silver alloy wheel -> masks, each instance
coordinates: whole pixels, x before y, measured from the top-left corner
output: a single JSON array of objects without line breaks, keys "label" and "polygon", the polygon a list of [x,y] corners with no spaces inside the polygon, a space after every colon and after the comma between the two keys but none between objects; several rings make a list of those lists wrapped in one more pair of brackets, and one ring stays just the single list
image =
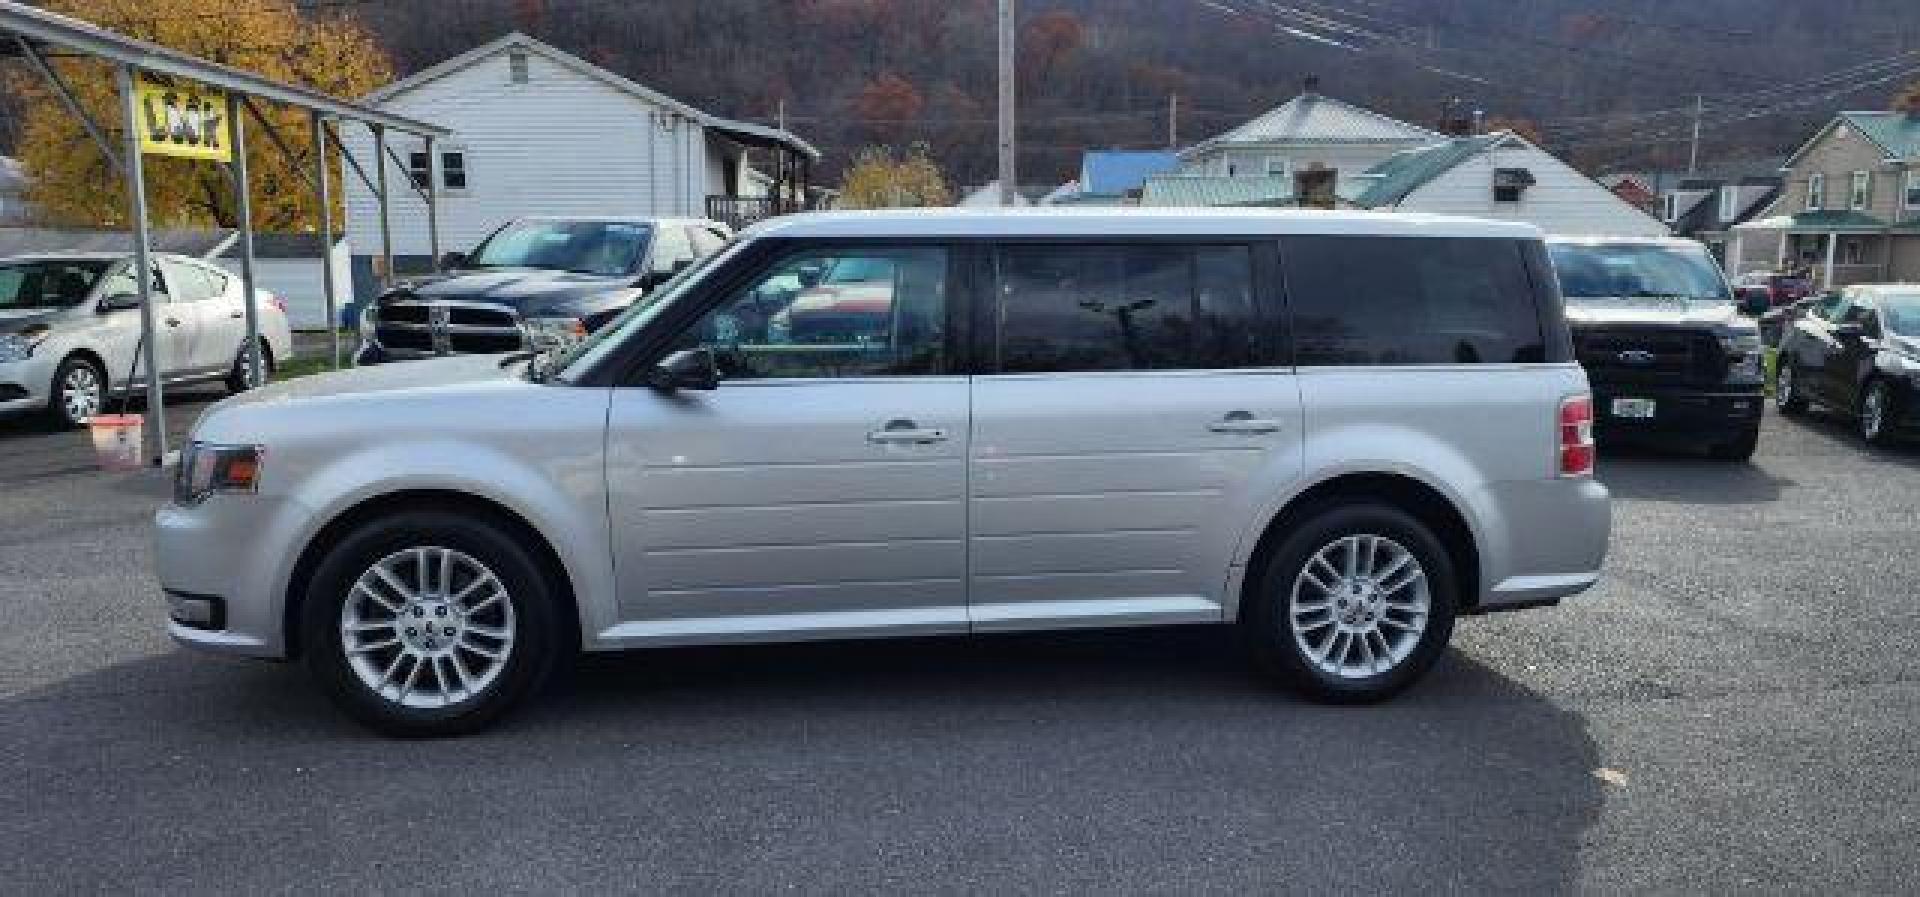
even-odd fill
[{"label": "silver alloy wheel", "polygon": [[480,561],[456,549],[424,545],[395,552],[373,564],[354,583],[341,610],[339,622],[342,651],[362,684],[386,701],[409,708],[434,709],[457,705],[480,696],[502,674],[512,654],[517,630],[515,612],[504,583]]},{"label": "silver alloy wheel", "polygon": [[1372,534],[1353,534],[1340,537],[1312,554],[1294,581],[1288,607],[1288,617],[1294,641],[1306,659],[1322,672],[1344,679],[1368,678],[1390,671],[1414,652],[1428,623],[1432,595],[1421,563],[1409,549],[1388,537]]},{"label": "silver alloy wheel", "polygon": [[98,413],[101,406],[103,389],[99,376],[89,364],[75,364],[68,368],[61,382],[61,398],[64,412],[71,423],[79,424]]},{"label": "silver alloy wheel", "polygon": [[1783,360],[1779,363],[1776,373],[1775,392],[1777,405],[1784,408],[1794,400],[1795,380],[1792,365]]},{"label": "silver alloy wheel", "polygon": [[1863,436],[1869,441],[1878,440],[1882,436],[1887,412],[1888,398],[1888,391],[1883,383],[1875,383],[1869,390],[1864,398],[1861,415],[1861,424]]}]

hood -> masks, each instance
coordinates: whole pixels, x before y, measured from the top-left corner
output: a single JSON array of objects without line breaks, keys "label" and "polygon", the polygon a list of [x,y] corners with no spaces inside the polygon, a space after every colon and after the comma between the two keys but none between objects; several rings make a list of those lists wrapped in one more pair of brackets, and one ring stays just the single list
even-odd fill
[{"label": "hood", "polygon": [[1573,325],[1644,324],[1717,327],[1730,327],[1745,319],[1740,317],[1735,303],[1723,300],[1699,300],[1643,298],[1607,299],[1568,298],[1565,302],[1566,318]]},{"label": "hood", "polygon": [[348,369],[303,377],[233,396],[220,403],[224,408],[258,404],[275,404],[332,397],[406,391],[426,392],[444,386],[517,379],[523,365],[513,364],[501,367],[502,355],[462,355],[418,361],[412,361]]},{"label": "hood", "polygon": [[567,305],[577,300],[625,289],[635,280],[633,275],[601,275],[539,269],[508,269],[504,270],[460,271],[409,279],[395,286],[384,299],[410,296],[425,299],[485,301],[513,307],[527,315],[538,315],[546,308]]}]

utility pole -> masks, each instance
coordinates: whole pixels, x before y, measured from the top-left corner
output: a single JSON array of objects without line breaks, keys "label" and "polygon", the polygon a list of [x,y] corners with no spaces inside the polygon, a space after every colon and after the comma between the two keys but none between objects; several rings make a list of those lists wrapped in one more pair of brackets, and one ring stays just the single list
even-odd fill
[{"label": "utility pole", "polygon": [[1697,174],[1697,166],[1704,108],[1704,98],[1702,94],[1696,94],[1696,102],[1693,119],[1688,167],[1687,171],[1689,175]]},{"label": "utility pole", "polygon": [[1167,125],[1168,131],[1167,144],[1169,149],[1177,148],[1178,144],[1177,131],[1178,99],[1177,93],[1169,93],[1169,99],[1168,120]]},{"label": "utility pole", "polygon": [[1015,206],[1016,189],[1015,86],[1015,0],[998,0],[998,167],[1000,203],[1003,207]]}]

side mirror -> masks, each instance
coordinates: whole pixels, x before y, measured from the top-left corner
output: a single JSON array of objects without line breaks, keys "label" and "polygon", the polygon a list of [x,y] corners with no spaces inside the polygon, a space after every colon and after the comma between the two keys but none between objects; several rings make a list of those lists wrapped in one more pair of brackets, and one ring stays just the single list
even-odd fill
[{"label": "side mirror", "polygon": [[817,287],[824,281],[825,273],[824,268],[820,266],[811,266],[798,269],[796,273],[797,279],[801,286],[808,289]]},{"label": "side mirror", "polygon": [[670,392],[682,389],[699,390],[713,390],[718,387],[720,379],[717,365],[711,350],[704,348],[678,350],[659,362],[648,375],[648,384],[654,388],[666,392]]},{"label": "side mirror", "polygon": [[451,251],[442,255],[439,261],[439,269],[443,271],[461,268],[466,266],[469,260],[467,254],[456,251]]},{"label": "side mirror", "polygon": [[100,300],[97,305],[97,311],[101,313],[138,309],[141,305],[140,296],[136,293],[117,293]]}]

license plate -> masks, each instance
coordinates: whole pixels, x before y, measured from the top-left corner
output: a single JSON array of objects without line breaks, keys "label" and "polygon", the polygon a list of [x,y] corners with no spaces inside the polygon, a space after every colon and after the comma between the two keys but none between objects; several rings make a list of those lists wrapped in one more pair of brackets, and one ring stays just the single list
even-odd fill
[{"label": "license plate", "polygon": [[1614,398],[1611,404],[1611,415],[1618,418],[1649,419],[1655,417],[1656,405],[1655,400],[1643,398]]}]

